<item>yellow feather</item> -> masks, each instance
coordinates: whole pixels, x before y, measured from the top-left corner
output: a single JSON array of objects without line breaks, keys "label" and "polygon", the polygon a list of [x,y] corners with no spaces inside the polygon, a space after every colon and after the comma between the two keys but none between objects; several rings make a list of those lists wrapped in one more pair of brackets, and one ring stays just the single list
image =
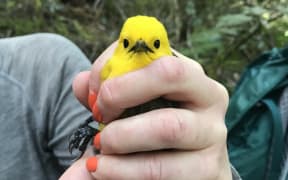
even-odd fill
[{"label": "yellow feather", "polygon": [[[163,56],[167,56],[172,55],[166,30],[162,23],[153,17],[143,16],[135,16],[127,19],[124,24],[120,33],[117,46],[112,56],[103,67],[101,71],[100,77],[102,82],[107,79],[122,75],[129,72],[142,68],[148,65],[155,60]],[[149,108],[143,106],[129,110],[126,113],[123,117],[130,115],[136,112],[140,113],[144,109],[150,110],[150,105],[152,108],[159,106],[156,104],[165,104],[171,107],[175,106],[174,104],[164,100],[157,100],[152,103],[148,104]],[[98,128],[101,130],[106,126],[100,123]],[[155,42],[159,40],[159,43]]]},{"label": "yellow feather", "polygon": [[[111,78],[136,70],[142,68],[146,66],[155,60],[163,56],[172,55],[166,30],[162,23],[153,17],[143,16],[135,16],[127,19],[124,24],[120,33],[117,46],[113,55],[107,62],[102,69],[101,74],[101,80],[103,81],[109,78]],[[130,50],[140,41],[144,42],[151,51],[143,52],[135,52]],[[159,40],[160,44],[158,48],[154,46],[155,41]],[[130,44],[126,47],[124,47],[125,38],[128,42]]]}]

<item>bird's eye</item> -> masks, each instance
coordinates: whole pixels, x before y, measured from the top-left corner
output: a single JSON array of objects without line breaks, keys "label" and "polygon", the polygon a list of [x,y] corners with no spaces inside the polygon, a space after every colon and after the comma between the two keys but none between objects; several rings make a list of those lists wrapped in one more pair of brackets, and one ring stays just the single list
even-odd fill
[{"label": "bird's eye", "polygon": [[158,39],[154,41],[154,46],[157,50],[160,46],[160,39],[159,41]]},{"label": "bird's eye", "polygon": [[127,48],[129,45],[129,41],[126,39],[124,39],[123,44],[124,48]]}]

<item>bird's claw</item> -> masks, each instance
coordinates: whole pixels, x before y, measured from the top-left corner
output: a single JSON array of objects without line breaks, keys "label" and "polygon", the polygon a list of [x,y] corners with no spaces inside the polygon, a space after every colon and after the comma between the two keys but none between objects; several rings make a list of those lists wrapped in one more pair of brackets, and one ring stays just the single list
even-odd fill
[{"label": "bird's claw", "polygon": [[72,135],[70,138],[69,143],[69,152],[72,153],[74,149],[78,149],[81,153],[79,157],[77,158],[80,158],[84,153],[86,149],[88,144],[98,131],[98,130],[90,126],[89,123],[93,121],[93,118],[91,117],[84,122],[86,123],[81,124],[78,128]]}]

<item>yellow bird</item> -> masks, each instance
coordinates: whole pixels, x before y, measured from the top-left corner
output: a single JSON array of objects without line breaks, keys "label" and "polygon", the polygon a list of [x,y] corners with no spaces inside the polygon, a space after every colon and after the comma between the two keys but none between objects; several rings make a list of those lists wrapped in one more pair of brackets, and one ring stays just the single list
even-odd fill
[{"label": "yellow bird", "polygon": [[[116,77],[144,67],[163,56],[168,56],[172,54],[166,30],[162,23],[153,17],[143,16],[135,16],[127,19],[124,24],[120,33],[117,46],[112,56],[103,67],[100,73],[101,82],[102,82],[110,78]],[[104,128],[104,124],[100,123],[98,129],[93,128],[88,124],[94,121],[92,117],[90,117],[75,131],[70,140],[69,147],[70,152],[77,148],[81,153],[79,157],[82,156],[91,138],[95,136],[96,133]],[[164,107],[178,107],[178,103],[161,98],[157,98],[146,103],[126,110],[119,118],[122,118]]]},{"label": "yellow bird", "polygon": [[101,74],[101,81],[121,75],[142,68],[146,66],[155,60],[163,56],[173,55],[172,54],[166,30],[162,23],[153,17],[143,16],[135,16],[127,19],[124,24],[120,33],[117,46],[114,53],[111,58],[107,62],[102,69]]},{"label": "yellow bird", "polygon": [[[168,56],[172,54],[166,30],[163,24],[154,17],[142,16],[138,15],[138,16],[131,17],[126,20],[123,26],[118,40],[118,44],[112,56],[103,67],[101,71],[100,77],[102,82],[107,79],[122,75],[129,72],[142,68],[148,65],[155,60],[156,60],[163,56]],[[162,98],[158,98],[145,104],[126,110],[121,116],[122,118],[125,117],[145,112],[155,109],[163,107],[174,107],[176,103],[173,103]],[[104,127],[104,124],[100,123],[99,128],[101,131]]]}]

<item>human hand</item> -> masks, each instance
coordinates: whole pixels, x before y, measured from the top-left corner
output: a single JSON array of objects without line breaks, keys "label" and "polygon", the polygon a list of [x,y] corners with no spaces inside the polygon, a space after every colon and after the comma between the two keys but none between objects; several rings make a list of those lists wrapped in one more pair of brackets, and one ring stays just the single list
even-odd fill
[{"label": "human hand", "polygon": [[[107,80],[100,85],[99,72],[106,61],[112,54],[116,44],[112,44],[95,62],[90,72],[84,72],[78,75],[74,81],[73,87],[76,96],[83,105],[89,108],[88,97],[90,92],[98,92],[96,103],[103,120],[107,125],[100,134],[96,146],[101,148],[101,154],[87,160],[94,164],[96,171],[89,174],[85,167],[85,160],[81,159],[69,168],[61,179],[76,179],[80,177],[88,179],[204,179],[217,179],[221,180],[232,179],[226,146],[227,131],[224,122],[224,118],[228,102],[227,92],[223,86],[206,76],[201,66],[196,62],[181,55],[177,57],[163,57],[144,68],[112,79]],[[141,104],[160,96],[172,100],[180,102],[180,108],[169,108],[156,110],[120,120],[115,120],[125,109]]]}]

